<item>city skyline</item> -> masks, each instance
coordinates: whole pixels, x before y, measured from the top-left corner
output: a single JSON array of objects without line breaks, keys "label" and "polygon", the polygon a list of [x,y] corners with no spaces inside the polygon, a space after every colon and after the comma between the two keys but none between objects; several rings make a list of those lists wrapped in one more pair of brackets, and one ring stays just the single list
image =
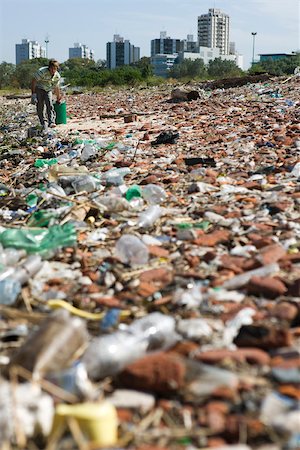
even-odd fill
[{"label": "city skyline", "polygon": [[56,0],[0,0],[0,61],[15,63],[15,45],[23,39],[35,40],[45,46],[45,36],[49,35],[48,55],[62,61],[68,60],[68,49],[75,42],[83,42],[95,52],[95,59],[106,59],[106,43],[112,40],[113,34],[119,34],[141,49],[141,56],[150,56],[150,41],[159,37],[161,31],[166,31],[168,36],[175,39],[185,39],[188,34],[193,34],[197,40],[197,17],[208,12],[209,8],[217,8],[230,16],[230,40],[235,42],[237,52],[244,55],[245,69],[249,67],[252,57],[252,32],[256,32],[256,60],[259,53],[288,53],[300,49],[300,0],[244,0],[240,2],[233,0],[183,0],[179,3],[175,0],[152,0],[150,9],[148,2],[144,4],[138,0],[127,0],[125,9],[122,0],[76,0],[60,2]]}]

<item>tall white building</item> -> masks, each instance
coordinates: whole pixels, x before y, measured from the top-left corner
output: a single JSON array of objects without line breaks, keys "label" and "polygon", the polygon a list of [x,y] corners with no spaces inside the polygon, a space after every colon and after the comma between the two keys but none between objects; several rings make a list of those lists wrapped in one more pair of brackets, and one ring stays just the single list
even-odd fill
[{"label": "tall white building", "polygon": [[204,14],[198,17],[198,43],[200,47],[216,48],[220,48],[220,55],[225,55],[229,54],[229,15],[222,13],[220,9],[210,8],[208,14]]},{"label": "tall white building", "polygon": [[131,44],[129,40],[124,40],[120,35],[114,35],[113,42],[109,42],[106,44],[107,66],[110,69],[114,69],[125,65],[129,65],[136,62],[140,60],[140,48],[135,46]]},{"label": "tall white building", "polygon": [[22,61],[29,60],[36,58],[45,58],[46,56],[46,52],[45,48],[40,45],[37,41],[30,41],[27,39],[22,39],[22,43],[20,44],[16,44],[16,64],[18,64],[22,62]]},{"label": "tall white building", "polygon": [[90,49],[84,44],[78,43],[74,43],[74,47],[70,48],[69,49],[69,59],[76,58],[81,58],[85,59],[94,60],[94,51]]}]

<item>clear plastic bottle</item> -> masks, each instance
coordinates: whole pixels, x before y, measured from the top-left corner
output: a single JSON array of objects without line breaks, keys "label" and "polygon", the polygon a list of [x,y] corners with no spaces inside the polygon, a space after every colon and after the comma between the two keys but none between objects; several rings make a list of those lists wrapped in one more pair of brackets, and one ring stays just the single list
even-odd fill
[{"label": "clear plastic bottle", "polygon": [[101,196],[95,196],[93,199],[93,203],[99,207],[104,207],[105,210],[109,212],[120,212],[124,211],[129,210],[131,205],[130,204],[125,198],[115,195],[103,195]]},{"label": "clear plastic bottle", "polygon": [[149,184],[145,186],[144,186],[142,190],[142,195],[145,200],[150,204],[160,204],[165,201],[166,197],[166,193],[164,189],[161,187],[157,185],[153,184]]},{"label": "clear plastic bottle", "polygon": [[299,178],[300,176],[300,162],[298,162],[294,167],[291,173],[292,176]]},{"label": "clear plastic bottle", "polygon": [[13,305],[21,291],[21,283],[17,280],[14,279],[10,277],[0,281],[0,304],[3,305]]},{"label": "clear plastic bottle", "polygon": [[59,164],[63,164],[67,163],[78,156],[78,152],[75,150],[73,149],[68,152],[69,153],[64,153],[58,156],[56,159]]},{"label": "clear plastic bottle", "polygon": [[232,278],[224,282],[222,286],[225,289],[231,290],[240,288],[248,283],[252,277],[257,276],[264,277],[280,271],[280,266],[276,263],[273,263],[266,265],[257,269],[251,270],[235,276]]},{"label": "clear plastic bottle", "polygon": [[128,264],[132,266],[137,266],[147,264],[149,257],[149,252],[147,246],[137,237],[133,235],[124,234],[116,243],[116,248],[115,252],[117,257],[124,263]]},{"label": "clear plastic bottle", "polygon": [[10,266],[6,268],[0,272],[0,282],[9,278],[19,281],[23,285],[28,281],[30,277],[34,275],[41,269],[42,263],[41,257],[38,255],[30,255],[25,261],[20,264],[16,266]]},{"label": "clear plastic bottle", "polygon": [[18,365],[25,368],[31,372],[36,379],[48,373],[59,371],[67,368],[76,354],[77,357],[78,351],[86,345],[88,337],[85,322],[80,318],[71,316],[67,310],[58,309],[43,321],[38,329],[30,335],[11,360],[10,366]]},{"label": "clear plastic bottle", "polygon": [[22,258],[26,256],[26,251],[22,250],[18,250],[13,248],[9,248],[3,249],[1,245],[0,246],[0,266],[9,266],[14,265]]},{"label": "clear plastic bottle", "polygon": [[99,181],[93,177],[89,175],[83,175],[85,176],[76,177],[76,179],[71,183],[76,193],[85,192],[92,192],[96,191],[99,184]]},{"label": "clear plastic bottle", "polygon": [[113,185],[118,186],[124,184],[124,176],[125,176],[131,172],[129,168],[127,167],[123,167],[125,168],[118,168],[112,169],[101,175],[101,182],[102,180],[108,185]]},{"label": "clear plastic bottle", "polygon": [[105,155],[105,159],[110,161],[112,160],[116,160],[120,158],[121,156],[121,154],[117,148],[113,148],[113,149],[106,153]]},{"label": "clear plastic bottle", "polygon": [[144,211],[140,213],[138,220],[138,226],[142,228],[148,228],[152,226],[161,215],[162,213],[161,207],[159,205],[155,204],[156,205],[152,205]]},{"label": "clear plastic bottle", "polygon": [[91,158],[96,155],[97,151],[96,147],[94,145],[90,144],[87,144],[83,147],[80,158],[82,162],[86,162],[87,161]]},{"label": "clear plastic bottle", "polygon": [[94,380],[100,379],[120,372],[124,367],[151,352],[170,348],[178,341],[179,337],[175,330],[175,318],[156,312],[135,321],[125,330],[120,330],[112,334],[99,337],[93,339],[83,356],[82,361],[86,367],[89,377]]}]

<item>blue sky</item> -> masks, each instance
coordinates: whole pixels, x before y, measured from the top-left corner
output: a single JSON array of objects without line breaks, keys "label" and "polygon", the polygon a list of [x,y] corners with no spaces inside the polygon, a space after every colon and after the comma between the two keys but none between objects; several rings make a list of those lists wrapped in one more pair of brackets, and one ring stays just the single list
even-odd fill
[{"label": "blue sky", "polygon": [[235,41],[237,51],[244,55],[245,69],[249,66],[252,56],[252,32],[257,32],[255,48],[255,53],[288,52],[300,49],[300,0],[0,0],[0,62],[4,61],[15,63],[15,45],[25,38],[43,43],[47,34],[49,35],[48,55],[62,61],[68,60],[68,48],[73,46],[73,42],[80,42],[95,50],[95,59],[106,59],[106,42],[111,41],[114,34],[119,34],[141,48],[141,56],[150,56],[150,40],[159,37],[160,31],[166,31],[169,37],[183,39],[189,34],[197,35],[197,17],[212,7],[219,8],[230,16],[230,40]]}]

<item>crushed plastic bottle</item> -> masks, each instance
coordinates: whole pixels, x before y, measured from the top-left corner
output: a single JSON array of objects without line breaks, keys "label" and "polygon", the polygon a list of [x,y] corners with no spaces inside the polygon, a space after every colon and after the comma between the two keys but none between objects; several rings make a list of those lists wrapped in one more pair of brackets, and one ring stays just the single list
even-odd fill
[{"label": "crushed plastic bottle", "polygon": [[130,204],[125,198],[114,195],[103,195],[101,196],[97,195],[92,198],[93,203],[101,209],[102,208],[109,212],[120,212],[124,211],[129,210],[131,206]]},{"label": "crushed plastic bottle", "polygon": [[85,162],[89,160],[91,158],[96,155],[97,151],[96,147],[94,145],[90,144],[86,144],[83,148],[80,156],[80,160],[83,162]]},{"label": "crushed plastic bottle", "polygon": [[18,280],[14,280],[14,279],[9,277],[5,279],[0,281],[0,304],[3,305],[13,305],[21,291],[21,284]]},{"label": "crushed plastic bottle", "polygon": [[88,192],[93,192],[97,190],[99,185],[100,185],[99,181],[95,178],[89,175],[83,175],[85,176],[76,177],[76,179],[71,183],[76,193],[85,192],[90,193]]},{"label": "crushed plastic bottle", "polygon": [[138,227],[143,228],[148,228],[152,226],[161,215],[162,211],[160,206],[156,204],[152,205],[140,214],[138,220]]},{"label": "crushed plastic bottle", "polygon": [[21,291],[22,285],[26,284],[30,278],[36,274],[42,267],[42,263],[41,259],[39,255],[30,255],[25,261],[21,263],[16,266],[10,266],[3,270],[0,274],[0,304],[7,305],[13,305]]},{"label": "crushed plastic bottle", "polygon": [[133,266],[137,266],[147,264],[149,256],[149,252],[147,246],[137,237],[133,235],[125,234],[117,241],[116,246],[115,252],[117,257],[124,263]]},{"label": "crushed plastic bottle", "polygon": [[173,346],[178,341],[179,337],[175,331],[175,318],[155,312],[135,321],[125,330],[120,330],[112,334],[99,337],[93,339],[83,356],[82,360],[86,367],[89,377],[94,380],[100,379],[118,373],[127,365],[142,357],[150,352],[167,349]]},{"label": "crushed plastic bottle", "polygon": [[161,187],[157,185],[153,184],[149,184],[145,186],[144,186],[142,190],[142,195],[145,200],[150,204],[160,204],[166,200],[166,194],[165,190]]},{"label": "crushed plastic bottle", "polygon": [[23,250],[18,250],[13,248],[9,248],[3,249],[2,245],[1,247],[0,245],[0,267],[2,266],[6,267],[7,266],[15,265],[20,259],[26,256],[26,252]]},{"label": "crushed plastic bottle", "polygon": [[101,175],[101,181],[108,185],[113,185],[118,186],[124,184],[124,177],[130,173],[132,171],[127,167],[123,167],[125,168],[115,168],[108,171]]},{"label": "crushed plastic bottle", "polygon": [[74,149],[73,149],[68,152],[69,153],[64,153],[58,156],[56,159],[59,164],[63,164],[67,163],[78,156],[78,151]]}]

